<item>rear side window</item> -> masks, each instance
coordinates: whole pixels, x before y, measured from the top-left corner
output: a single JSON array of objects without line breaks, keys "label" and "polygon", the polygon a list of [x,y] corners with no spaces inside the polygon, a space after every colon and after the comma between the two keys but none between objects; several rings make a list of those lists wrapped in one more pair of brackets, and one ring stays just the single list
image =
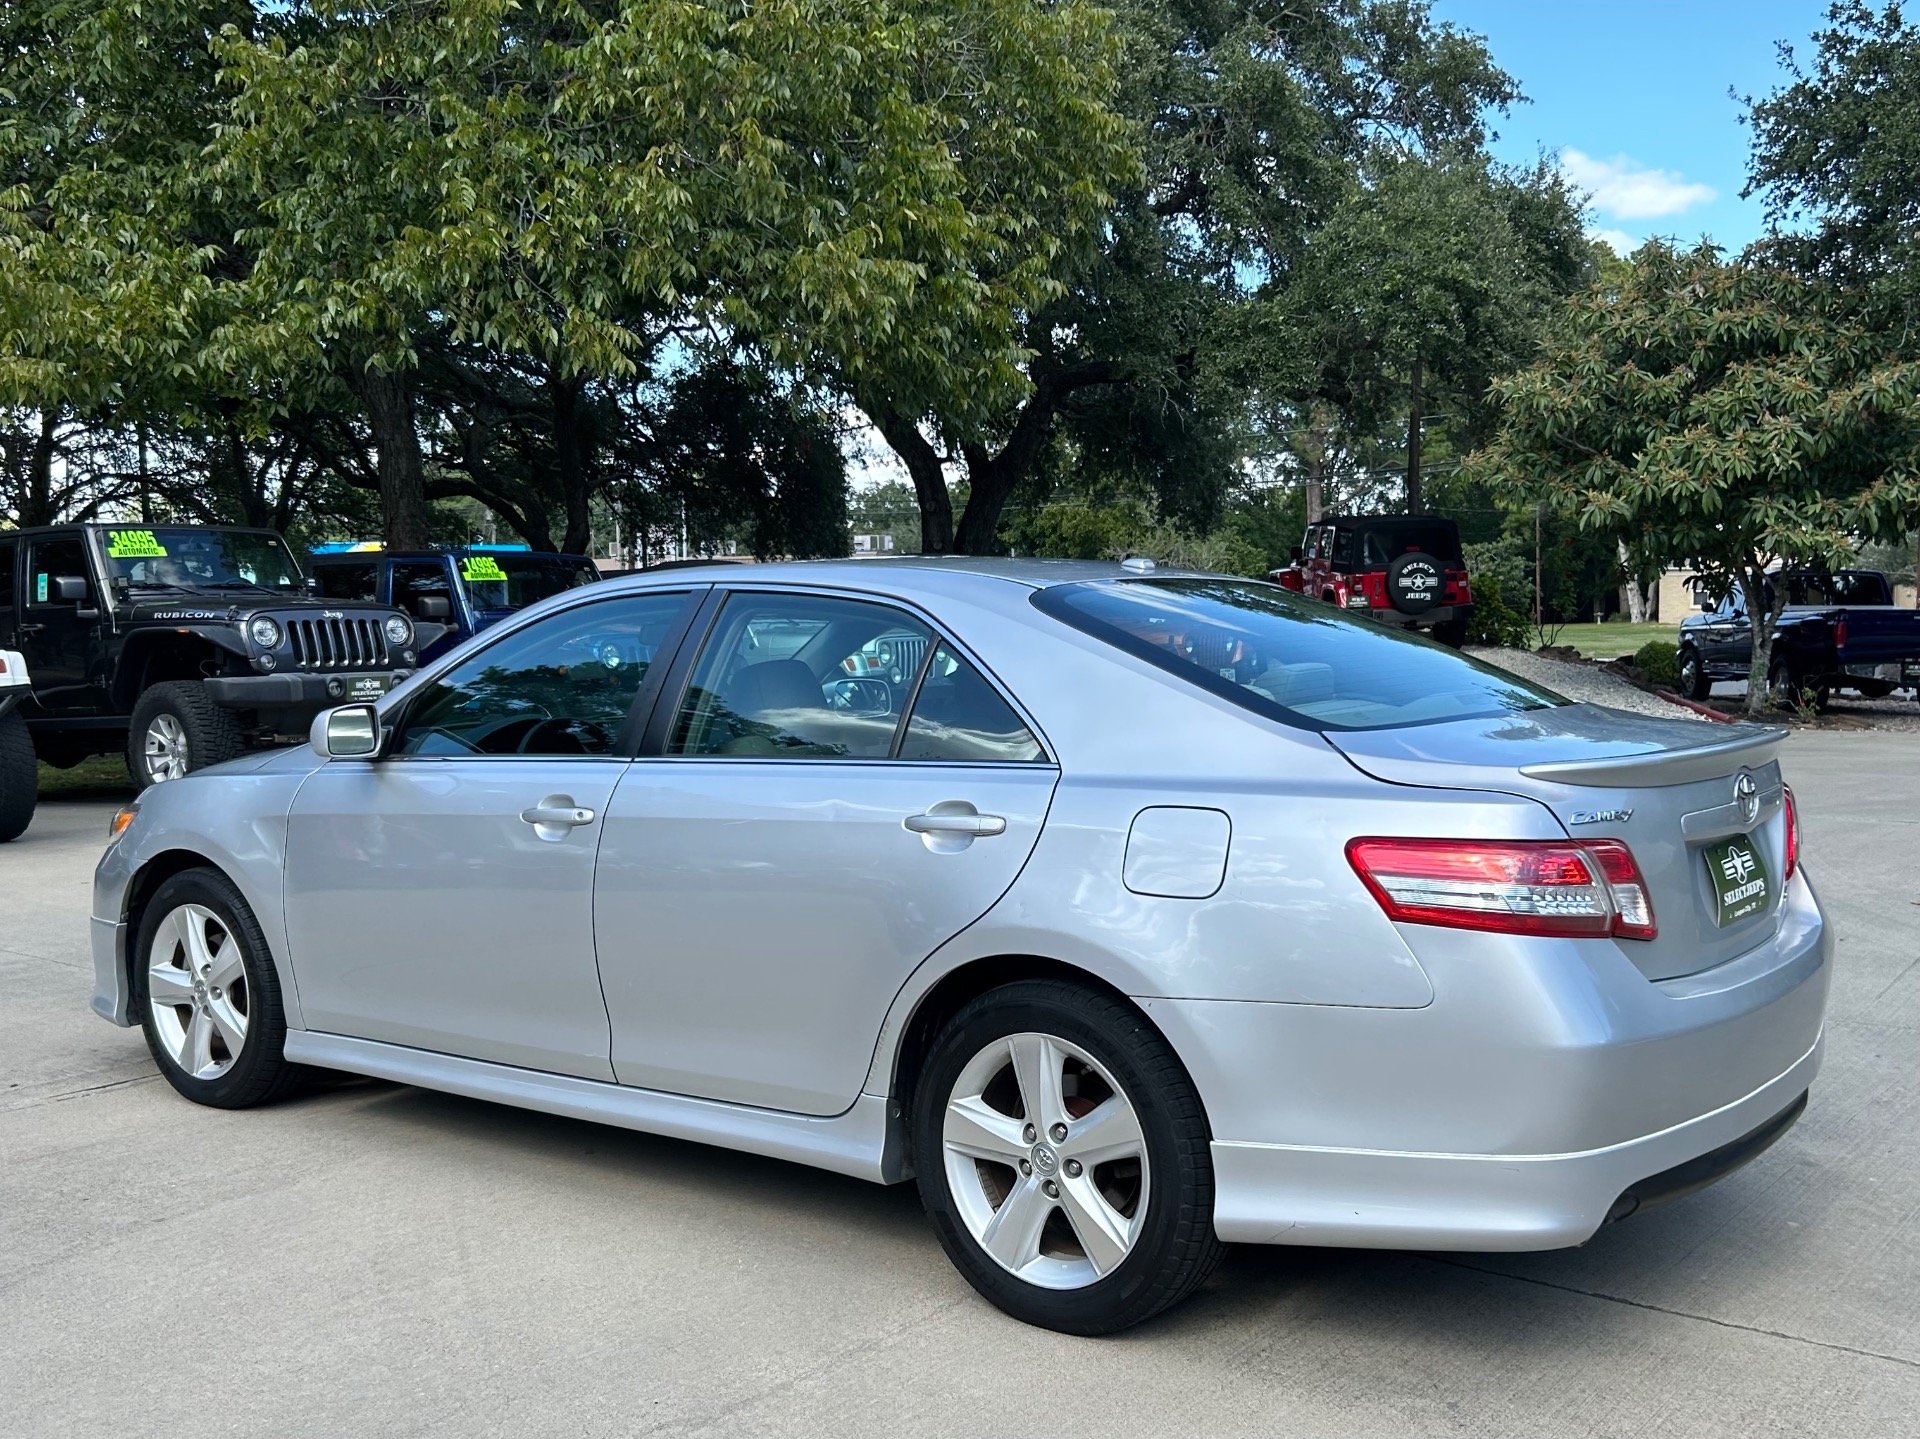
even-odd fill
[{"label": "rear side window", "polygon": [[374,562],[315,566],[315,576],[319,591],[323,597],[347,601],[374,601],[377,596],[377,566]]},{"label": "rear side window", "polygon": [[423,618],[420,601],[435,597],[445,601],[448,607],[447,614],[439,617],[443,619],[453,616],[451,584],[445,565],[439,562],[396,563],[392,571],[392,604],[416,618]]},{"label": "rear side window", "polygon": [[1012,708],[972,665],[942,644],[937,648],[914,703],[899,751],[900,759],[960,762],[1037,762],[1046,759],[1040,744]]},{"label": "rear side window", "polygon": [[1288,724],[1315,730],[1382,729],[1534,710],[1567,703],[1563,698],[1424,638],[1329,611],[1276,586],[1251,581],[1170,578],[1163,580],[1113,580],[1058,586],[1037,592],[1032,602],[1042,611],[1249,710]]},{"label": "rear side window", "polygon": [[29,547],[27,602],[32,605],[61,603],[55,581],[60,578],[76,577],[86,580],[89,574],[83,543],[75,537],[35,541]]}]

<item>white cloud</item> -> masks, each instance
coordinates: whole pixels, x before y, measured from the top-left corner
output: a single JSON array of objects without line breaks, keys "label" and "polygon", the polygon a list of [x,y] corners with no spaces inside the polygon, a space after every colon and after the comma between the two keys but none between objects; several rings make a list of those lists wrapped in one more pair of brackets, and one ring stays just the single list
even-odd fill
[{"label": "white cloud", "polygon": [[1675,215],[1716,198],[1716,192],[1706,185],[1688,182],[1677,173],[1642,166],[1622,155],[1600,160],[1571,147],[1561,152],[1560,169],[1574,186],[1589,193],[1592,208],[1622,220],[1645,219]]},{"label": "white cloud", "polygon": [[1638,248],[1638,242],[1621,230],[1609,228],[1596,228],[1587,231],[1588,237],[1605,243],[1620,257],[1625,258]]}]

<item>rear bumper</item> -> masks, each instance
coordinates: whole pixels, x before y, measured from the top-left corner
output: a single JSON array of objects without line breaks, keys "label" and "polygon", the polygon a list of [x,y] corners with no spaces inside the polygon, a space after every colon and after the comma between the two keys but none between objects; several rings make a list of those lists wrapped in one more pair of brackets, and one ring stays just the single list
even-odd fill
[{"label": "rear bumper", "polygon": [[335,705],[377,698],[413,673],[409,670],[372,671],[318,674],[304,673],[218,677],[203,682],[208,696],[223,707],[237,709],[263,709],[279,711],[307,711],[307,718]]},{"label": "rear bumper", "polygon": [[1663,1192],[1683,1182],[1669,1172],[1750,1136],[1804,1096],[1819,1066],[1833,940],[1803,874],[1788,883],[1774,934],[1751,952],[1680,980],[1650,981],[1635,968],[1621,941],[1530,941],[1421,926],[1400,926],[1433,988],[1433,1002],[1418,1010],[1140,998],[1181,1056],[1204,1100],[1215,1139],[1216,1229],[1228,1241],[1372,1247],[1513,1250],[1565,1247],[1588,1240],[1628,1192],[1661,1175]]},{"label": "rear bumper", "polygon": [[1380,623],[1401,627],[1429,627],[1455,620],[1467,620],[1475,607],[1469,602],[1457,605],[1439,605],[1417,615],[1407,614],[1391,607],[1350,611],[1357,614],[1362,614]]},{"label": "rear bumper", "polygon": [[1732,1104],[1661,1132],[1601,1149],[1552,1155],[1477,1155],[1347,1150],[1224,1142],[1213,1143],[1217,1233],[1229,1242],[1468,1251],[1531,1251],[1575,1246],[1587,1241],[1604,1223],[1656,1198],[1672,1198],[1714,1181],[1762,1151],[1795,1119],[1822,1060],[1823,1038],[1785,1072]]}]

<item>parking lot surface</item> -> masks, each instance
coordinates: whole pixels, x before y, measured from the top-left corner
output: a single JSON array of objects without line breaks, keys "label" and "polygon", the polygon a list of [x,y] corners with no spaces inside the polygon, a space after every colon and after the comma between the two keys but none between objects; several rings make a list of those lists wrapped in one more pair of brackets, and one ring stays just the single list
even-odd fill
[{"label": "parking lot surface", "polygon": [[111,804],[46,801],[24,838],[0,849],[0,1433],[30,1435],[1138,1434],[1912,1434],[1920,1390],[1920,734],[1796,733],[1782,760],[1801,802],[1806,863],[1839,934],[1825,1068],[1803,1121],[1759,1161],[1703,1194],[1608,1229],[1580,1251],[1492,1256],[1238,1248],[1195,1301],[1114,1340],[1079,1340],[1019,1326],[973,1295],[938,1250],[910,1185],[886,1189],[791,1165],[375,1082],[343,1081],[270,1109],[230,1114],[189,1105],[157,1078],[138,1031],[114,1029],[89,1013],[88,886]]}]

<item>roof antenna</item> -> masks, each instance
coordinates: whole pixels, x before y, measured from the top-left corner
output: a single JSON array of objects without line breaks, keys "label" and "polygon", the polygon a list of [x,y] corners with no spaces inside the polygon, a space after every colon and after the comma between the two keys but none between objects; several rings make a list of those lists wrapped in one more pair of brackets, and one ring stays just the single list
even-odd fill
[{"label": "roof antenna", "polygon": [[1121,561],[1121,568],[1136,573],[1149,573],[1156,570],[1156,563],[1152,558],[1144,556],[1129,556]]}]

